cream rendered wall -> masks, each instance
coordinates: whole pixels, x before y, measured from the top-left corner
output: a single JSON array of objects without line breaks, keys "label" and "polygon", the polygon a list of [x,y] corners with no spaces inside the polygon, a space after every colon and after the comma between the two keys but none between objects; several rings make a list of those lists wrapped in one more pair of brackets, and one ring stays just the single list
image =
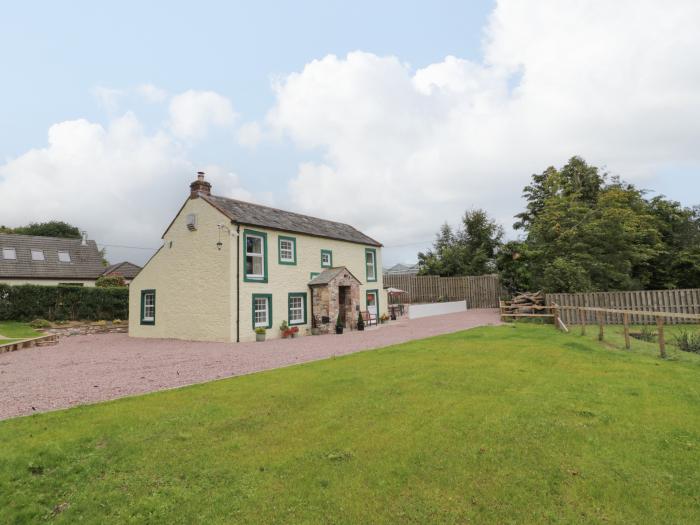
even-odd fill
[{"label": "cream rendered wall", "polygon": [[[225,230],[221,232],[222,249],[218,250],[216,245],[219,240],[218,223],[231,228],[230,220],[201,198],[195,198],[187,201],[164,236],[164,245],[134,279],[129,288],[129,336],[169,338],[193,340],[231,341],[231,300],[232,294],[231,264],[235,251],[235,238],[231,239]],[[156,312],[154,325],[140,325],[141,291],[146,289],[156,289]],[[189,231],[186,225],[187,215],[191,213],[197,214],[197,231]]]},{"label": "cream rendered wall", "polygon": [[[288,292],[307,292],[307,325],[299,325],[299,332],[302,336],[311,325],[311,292],[308,286],[311,272],[322,272],[321,261],[321,249],[332,250],[332,267],[345,266],[361,281],[360,294],[361,309],[366,310],[366,289],[379,289],[379,314],[387,313],[387,295],[383,288],[381,248],[335,240],[241,225],[241,252],[240,341],[251,341],[256,338],[252,324],[252,294],[272,294],[272,328],[267,331],[266,338],[280,338],[279,326],[283,320],[288,320]],[[267,243],[268,283],[244,282],[245,260],[243,241],[243,234],[245,229],[267,233]],[[278,249],[278,236],[295,237],[297,265],[287,265],[279,264]],[[365,248],[374,248],[376,252],[376,265],[377,281],[367,283],[365,268]]]},{"label": "cream rendered wall", "polygon": [[30,279],[0,279],[0,284],[17,285],[31,285],[54,286],[65,283],[68,284],[81,284],[86,287],[95,287],[95,280],[88,280],[66,279],[59,280],[39,279],[32,280]]}]

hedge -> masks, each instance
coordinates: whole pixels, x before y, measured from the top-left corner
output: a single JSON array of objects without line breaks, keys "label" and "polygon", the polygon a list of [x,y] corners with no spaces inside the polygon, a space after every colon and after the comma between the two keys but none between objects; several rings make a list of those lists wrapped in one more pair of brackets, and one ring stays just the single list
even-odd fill
[{"label": "hedge", "polygon": [[128,318],[128,288],[117,287],[111,288],[60,286],[17,285],[0,284],[0,320],[7,320],[28,321],[39,318],[47,319],[52,321],[61,320],[107,320],[120,319],[124,320]]}]

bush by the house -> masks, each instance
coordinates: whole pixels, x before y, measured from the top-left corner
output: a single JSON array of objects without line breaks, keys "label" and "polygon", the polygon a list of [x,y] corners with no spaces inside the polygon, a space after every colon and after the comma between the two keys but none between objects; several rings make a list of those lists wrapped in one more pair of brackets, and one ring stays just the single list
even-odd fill
[{"label": "bush by the house", "polygon": [[128,287],[111,287],[107,288],[23,285],[15,286],[0,284],[0,320],[6,320],[29,321],[37,319],[45,319],[51,321],[80,320],[123,319],[128,319]]},{"label": "bush by the house", "polygon": [[109,287],[125,287],[126,283],[122,275],[110,275],[108,276],[102,276],[97,279],[95,283],[95,286],[104,288]]}]

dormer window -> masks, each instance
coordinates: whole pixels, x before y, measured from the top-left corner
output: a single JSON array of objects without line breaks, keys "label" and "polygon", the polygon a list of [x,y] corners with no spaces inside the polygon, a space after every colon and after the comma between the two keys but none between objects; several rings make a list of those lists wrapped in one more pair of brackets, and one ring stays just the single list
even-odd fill
[{"label": "dormer window", "polygon": [[70,263],[71,261],[70,255],[68,251],[58,251],[58,256],[59,262]]},{"label": "dormer window", "polygon": [[2,250],[3,258],[9,260],[16,260],[16,253],[15,248],[3,248]]},{"label": "dormer window", "polygon": [[44,261],[45,259],[43,250],[39,250],[33,249],[31,251],[31,259],[34,261]]}]

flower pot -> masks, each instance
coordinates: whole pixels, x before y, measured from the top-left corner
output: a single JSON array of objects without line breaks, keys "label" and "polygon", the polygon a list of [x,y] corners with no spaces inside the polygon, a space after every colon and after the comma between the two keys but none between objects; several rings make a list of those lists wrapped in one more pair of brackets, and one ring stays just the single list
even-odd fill
[{"label": "flower pot", "polygon": [[364,331],[364,324],[358,324],[357,328],[359,332],[360,331]]},{"label": "flower pot", "polygon": [[343,334],[344,327],[342,326],[338,326],[338,324],[335,328],[336,334],[340,335]]},{"label": "flower pot", "polygon": [[263,334],[256,333],[256,342],[264,342],[266,334],[262,333]]}]

